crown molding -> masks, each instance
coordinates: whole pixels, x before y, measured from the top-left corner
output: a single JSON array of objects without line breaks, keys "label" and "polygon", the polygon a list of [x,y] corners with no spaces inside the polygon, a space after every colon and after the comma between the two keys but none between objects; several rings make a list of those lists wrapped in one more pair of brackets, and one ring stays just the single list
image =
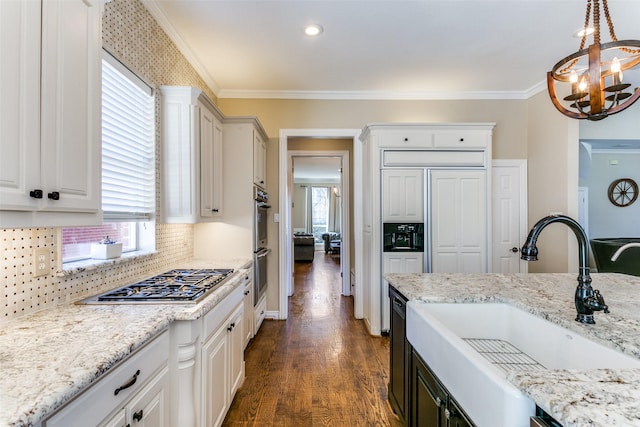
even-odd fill
[{"label": "crown molding", "polygon": [[141,0],[141,2],[172,41],[190,64],[196,71],[214,93],[217,97],[220,91],[220,87],[210,75],[194,54],[167,17],[155,0]]},{"label": "crown molding", "polygon": [[306,99],[329,100],[526,100],[531,96],[528,91],[494,91],[444,92],[404,92],[382,91],[292,91],[286,90],[282,91],[274,90],[233,90],[223,89],[216,95],[220,98],[257,99]]}]

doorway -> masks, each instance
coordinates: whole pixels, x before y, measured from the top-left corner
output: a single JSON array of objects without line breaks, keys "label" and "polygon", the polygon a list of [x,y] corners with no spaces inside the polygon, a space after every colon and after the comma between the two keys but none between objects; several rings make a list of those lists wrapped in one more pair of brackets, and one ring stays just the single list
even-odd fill
[{"label": "doorway", "polygon": [[[349,150],[321,150],[324,144],[317,139],[311,140],[304,138],[291,138],[287,146],[288,158],[287,162],[289,171],[286,185],[290,190],[288,194],[287,212],[290,222],[288,236],[294,236],[294,258],[290,278],[294,273],[293,269],[298,253],[296,244],[300,234],[313,237],[316,249],[324,251],[339,258],[341,270],[341,278],[349,278],[349,258],[348,245],[350,237],[350,183]],[[341,280],[340,294],[347,296],[352,295],[349,280]],[[347,143],[351,146],[351,141],[334,139],[328,146],[334,146]],[[286,295],[291,296],[295,292],[293,279],[291,280]],[[313,150],[300,149],[309,145]]]},{"label": "doorway", "polygon": [[[354,296],[354,311],[356,318],[362,318],[362,291],[356,280],[352,287],[351,265],[355,266],[353,276],[357,277],[362,264],[358,261],[361,257],[361,231],[361,207],[351,201],[360,199],[361,165],[362,152],[359,140],[360,130],[342,129],[290,129],[280,131],[279,164],[280,200],[280,246],[279,319],[286,319],[288,315],[288,298],[293,292],[293,232],[294,232],[292,207],[294,190],[293,183],[293,157],[336,157],[341,159],[343,178],[335,190],[340,196],[342,211],[340,222],[341,240],[340,257],[341,279],[341,294]],[[348,142],[348,150],[336,149],[330,141],[341,140]]]}]

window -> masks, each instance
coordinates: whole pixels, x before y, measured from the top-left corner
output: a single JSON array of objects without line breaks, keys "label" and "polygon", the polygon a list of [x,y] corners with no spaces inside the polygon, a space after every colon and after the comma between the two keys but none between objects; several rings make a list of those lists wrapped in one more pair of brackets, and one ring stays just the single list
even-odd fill
[{"label": "window", "polygon": [[155,210],[155,104],[152,88],[109,54],[104,52],[102,67],[102,204],[105,225],[97,227],[64,228],[62,232],[62,262],[68,262],[90,258],[90,243],[96,243],[106,236],[113,240],[123,243],[123,252],[153,249],[155,243],[153,222]]},{"label": "window", "polygon": [[321,235],[328,232],[329,214],[329,187],[312,187],[311,201],[312,207],[312,231],[315,237],[315,241],[319,243],[323,241]]}]

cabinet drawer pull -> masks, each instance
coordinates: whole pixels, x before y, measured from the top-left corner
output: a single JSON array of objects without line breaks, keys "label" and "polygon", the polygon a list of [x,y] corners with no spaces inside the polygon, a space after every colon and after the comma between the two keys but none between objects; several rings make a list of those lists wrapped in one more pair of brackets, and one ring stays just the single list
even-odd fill
[{"label": "cabinet drawer pull", "polygon": [[43,191],[40,189],[35,189],[31,191],[30,192],[29,194],[31,198],[42,199],[43,197]]},{"label": "cabinet drawer pull", "polygon": [[119,392],[128,388],[134,385],[135,384],[140,373],[140,370],[137,370],[136,372],[130,380],[125,384],[121,386],[114,391],[114,395],[118,395]]},{"label": "cabinet drawer pull", "polygon": [[136,412],[132,415],[133,420],[138,422],[142,420],[143,416],[143,410],[141,409],[140,411]]},{"label": "cabinet drawer pull", "polygon": [[60,193],[58,192],[51,192],[47,194],[47,197],[52,200],[59,200],[60,198]]},{"label": "cabinet drawer pull", "polygon": [[441,398],[437,397],[436,400],[436,404],[438,408],[441,407],[442,403],[442,402]]},{"label": "cabinet drawer pull", "polygon": [[212,212],[217,213],[219,212],[219,209],[212,209]]},{"label": "cabinet drawer pull", "polygon": [[245,296],[250,294],[250,291],[248,290],[244,292],[244,294]]},{"label": "cabinet drawer pull", "polygon": [[227,329],[228,331],[232,331],[235,327],[235,323],[231,323],[229,327]]}]

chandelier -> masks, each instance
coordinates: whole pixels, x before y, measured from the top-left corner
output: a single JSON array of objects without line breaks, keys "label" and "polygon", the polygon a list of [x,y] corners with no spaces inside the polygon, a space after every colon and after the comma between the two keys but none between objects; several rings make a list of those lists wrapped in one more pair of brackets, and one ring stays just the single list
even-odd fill
[{"label": "chandelier", "polygon": [[[640,88],[623,81],[623,72],[631,69],[640,64],[640,40],[617,40],[608,8],[607,0],[602,0],[602,6],[612,42],[601,44],[600,35],[600,0],[587,0],[586,16],[579,50],[558,62],[547,75],[547,84],[550,97],[555,107],[566,116],[576,119],[600,120],[624,110],[640,98]],[[556,82],[570,83],[571,93],[560,100],[556,92]],[[593,44],[585,48],[591,18],[593,18]],[[566,92],[570,91],[568,86]]]}]

